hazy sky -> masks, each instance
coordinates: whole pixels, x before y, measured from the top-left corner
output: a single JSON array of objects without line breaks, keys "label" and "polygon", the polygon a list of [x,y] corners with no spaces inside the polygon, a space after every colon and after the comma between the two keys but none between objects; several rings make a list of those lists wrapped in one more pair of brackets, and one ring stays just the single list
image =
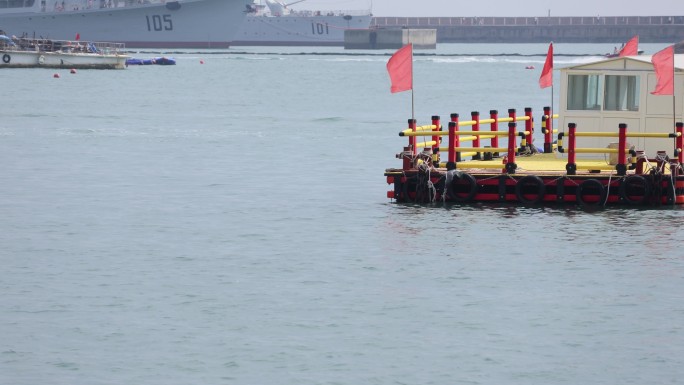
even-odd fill
[{"label": "hazy sky", "polygon": [[[371,4],[374,15],[379,16],[546,16],[550,12],[552,16],[684,16],[684,0],[653,0],[649,1],[603,0],[526,0],[522,1],[500,0],[476,0],[472,1],[452,0],[307,0],[300,4],[293,5],[292,9],[311,9],[315,8],[341,10],[364,9],[370,8]],[[290,3],[297,0],[280,0],[286,3]]]}]

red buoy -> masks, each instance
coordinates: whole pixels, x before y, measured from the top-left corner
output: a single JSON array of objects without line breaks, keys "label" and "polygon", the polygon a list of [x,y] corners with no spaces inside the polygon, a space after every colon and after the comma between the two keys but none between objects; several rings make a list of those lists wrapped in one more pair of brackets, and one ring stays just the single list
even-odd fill
[{"label": "red buoy", "polygon": [[56,72],[53,76],[53,78],[58,78],[61,76],[57,73]]},{"label": "red buoy", "polygon": [[72,68],[70,71],[71,74],[75,74],[76,73],[76,69]]}]

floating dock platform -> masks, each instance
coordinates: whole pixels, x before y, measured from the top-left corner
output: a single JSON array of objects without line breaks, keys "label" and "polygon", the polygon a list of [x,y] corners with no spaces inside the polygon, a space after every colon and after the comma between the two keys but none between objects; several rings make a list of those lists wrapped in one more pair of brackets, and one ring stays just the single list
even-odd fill
[{"label": "floating dock platform", "polygon": [[[534,126],[531,108],[525,108],[525,116],[516,116],[516,109],[509,109],[509,117],[499,118],[497,110],[491,110],[489,119],[481,119],[478,112],[471,112],[471,120],[461,121],[458,114],[452,114],[447,130],[443,129],[439,116],[433,116],[431,125],[417,126],[415,120],[409,119],[407,129],[400,132],[399,136],[408,138],[408,144],[396,157],[402,161],[402,167],[385,169],[387,184],[394,186],[386,196],[397,202],[429,203],[436,202],[505,202],[530,205],[567,203],[586,206],[623,205],[654,206],[684,204],[684,188],[683,147],[684,123],[676,123],[674,128],[660,132],[628,132],[627,124],[620,124],[614,132],[580,132],[573,122],[562,133],[552,127],[557,115],[551,115],[550,107],[545,107],[542,119],[543,148],[534,147]],[[673,151],[669,156],[665,150],[649,155],[628,145],[628,138],[671,138]],[[607,148],[579,148],[575,139],[583,137],[614,137],[615,143]],[[507,123],[507,129],[500,131],[498,126]],[[447,160],[441,159],[441,154],[447,154]],[[579,160],[578,153],[588,158]],[[501,147],[499,139],[506,144]]]}]

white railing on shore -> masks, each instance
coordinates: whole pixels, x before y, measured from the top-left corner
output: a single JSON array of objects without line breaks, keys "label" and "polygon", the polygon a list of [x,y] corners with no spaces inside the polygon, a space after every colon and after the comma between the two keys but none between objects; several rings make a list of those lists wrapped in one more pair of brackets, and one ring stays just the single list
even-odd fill
[{"label": "white railing on shore", "polygon": [[[351,16],[355,17],[366,16],[371,16],[371,10],[293,10],[292,12],[282,17],[294,16],[301,17],[328,16]],[[274,16],[269,12],[260,12],[255,15],[258,16]]]},{"label": "white railing on shore", "polygon": [[423,27],[436,26],[562,26],[619,25],[631,26],[640,25],[684,25],[684,16],[607,16],[593,17],[589,16],[581,17],[556,17],[549,17],[373,17],[372,27],[406,27],[419,26]]}]

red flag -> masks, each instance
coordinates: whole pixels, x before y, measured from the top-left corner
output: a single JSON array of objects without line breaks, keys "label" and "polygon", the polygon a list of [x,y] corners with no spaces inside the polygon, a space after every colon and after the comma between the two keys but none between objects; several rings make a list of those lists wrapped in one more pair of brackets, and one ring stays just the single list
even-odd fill
[{"label": "red flag", "polygon": [[633,56],[638,55],[638,47],[639,39],[638,35],[637,35],[632,38],[624,45],[620,51],[618,56],[620,57],[627,56]]},{"label": "red flag", "polygon": [[77,33],[75,39],[77,41],[81,40],[80,39],[80,33]]},{"label": "red flag", "polygon": [[539,80],[539,84],[542,89],[553,85],[553,43],[550,43],[545,63]]},{"label": "red flag", "polygon": [[414,89],[413,88],[413,74],[412,61],[413,57],[412,50],[412,44],[408,44],[401,48],[391,57],[387,63],[387,70],[389,74],[391,82],[391,92],[395,93]]},{"label": "red flag", "polygon": [[653,63],[656,75],[657,81],[655,89],[651,94],[656,95],[674,95],[674,46],[672,45],[653,55],[651,62]]}]

